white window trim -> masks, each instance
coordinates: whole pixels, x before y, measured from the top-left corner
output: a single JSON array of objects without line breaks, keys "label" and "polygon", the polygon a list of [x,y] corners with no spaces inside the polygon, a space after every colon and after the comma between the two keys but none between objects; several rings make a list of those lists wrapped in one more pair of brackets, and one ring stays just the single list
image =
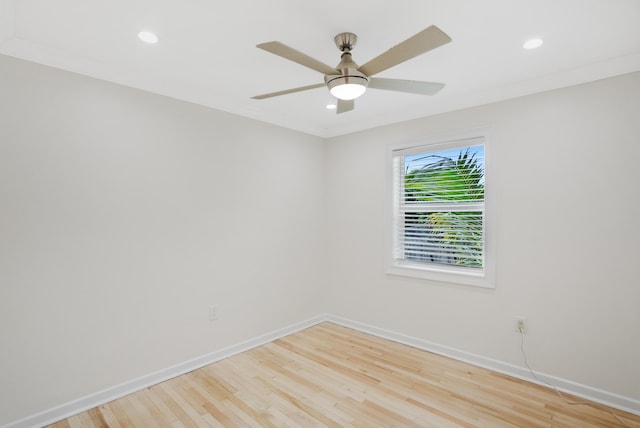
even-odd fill
[{"label": "white window trim", "polygon": [[[386,274],[431,280],[441,282],[468,285],[487,288],[495,288],[495,231],[496,227],[494,210],[495,204],[494,180],[492,175],[493,171],[491,164],[491,143],[492,131],[490,127],[483,127],[464,131],[430,137],[423,140],[411,143],[391,144],[387,146],[385,188],[385,262],[384,269]],[[435,151],[464,146],[465,142],[472,139],[482,139],[484,144],[485,182],[484,225],[484,236],[485,244],[483,272],[479,273],[463,268],[458,269],[454,266],[431,266],[399,261],[394,260],[393,234],[394,226],[394,206],[398,199],[394,197],[393,157],[394,151],[415,149],[416,153],[427,151]]]}]

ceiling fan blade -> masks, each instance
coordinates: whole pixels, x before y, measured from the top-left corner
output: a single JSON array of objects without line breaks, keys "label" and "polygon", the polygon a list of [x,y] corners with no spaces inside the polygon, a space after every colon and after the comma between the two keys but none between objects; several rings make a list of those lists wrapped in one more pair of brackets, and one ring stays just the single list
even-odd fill
[{"label": "ceiling fan blade", "polygon": [[302,87],[294,88],[286,90],[251,97],[253,99],[259,99],[257,100],[263,99],[294,93],[313,89],[327,86],[323,83],[319,83],[321,84],[316,84]]},{"label": "ceiling fan blade", "polygon": [[452,39],[445,33],[436,26],[431,26],[421,32],[393,47],[382,54],[357,69],[368,76],[371,76],[408,60],[450,42]]},{"label": "ceiling fan blade", "polygon": [[332,67],[321,62],[303,53],[276,41],[259,44],[256,47],[307,67],[326,75],[329,74],[336,74],[336,70]]},{"label": "ceiling fan blade", "polygon": [[396,91],[416,94],[429,95],[434,95],[442,89],[446,85],[442,83],[395,79],[377,78],[371,78],[367,87],[378,89]]},{"label": "ceiling fan blade", "polygon": [[354,100],[344,100],[338,99],[336,113],[339,114],[350,111],[354,109]]}]

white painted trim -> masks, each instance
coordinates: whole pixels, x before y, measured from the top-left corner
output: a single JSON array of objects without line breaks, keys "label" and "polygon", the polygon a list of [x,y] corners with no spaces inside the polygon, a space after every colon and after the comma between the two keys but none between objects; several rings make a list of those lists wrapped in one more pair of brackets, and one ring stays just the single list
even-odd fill
[{"label": "white painted trim", "polygon": [[40,427],[66,418],[191,371],[273,341],[326,321],[354,329],[366,333],[465,362],[540,385],[547,386],[544,382],[554,385],[560,391],[580,397],[634,414],[640,415],[640,401],[553,376],[537,372],[537,376],[542,382],[534,378],[526,368],[503,362],[370,325],[330,314],[323,314],[312,318],[202,356],[182,363],[106,389],[11,423],[1,428],[23,428]]},{"label": "white painted trim", "polygon": [[92,394],[11,423],[1,428],[24,428],[39,427],[56,422],[71,416],[157,384],[221,360],[254,348],[310,327],[327,320],[326,315],[321,315],[277,330],[237,344],[158,371],[120,384]]},{"label": "white painted trim", "polygon": [[326,321],[354,329],[359,331],[448,357],[480,367],[488,369],[536,384],[548,387],[550,384],[556,387],[559,391],[570,394],[640,416],[640,401],[561,378],[535,371],[538,379],[534,378],[527,368],[518,366],[424,340],[337,316],[336,315],[326,314]]}]

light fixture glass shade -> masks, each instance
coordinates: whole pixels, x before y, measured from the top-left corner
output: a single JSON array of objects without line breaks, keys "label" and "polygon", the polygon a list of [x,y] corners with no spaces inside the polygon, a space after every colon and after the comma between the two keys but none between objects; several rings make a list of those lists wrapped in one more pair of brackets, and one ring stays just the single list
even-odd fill
[{"label": "light fixture glass shade", "polygon": [[367,90],[368,80],[366,77],[356,76],[342,76],[331,80],[328,83],[330,93],[335,97],[342,100],[352,100],[358,98]]},{"label": "light fixture glass shade", "polygon": [[357,98],[364,94],[366,90],[366,86],[356,83],[348,83],[339,85],[333,87],[330,91],[332,95],[339,99],[346,100],[352,100]]}]

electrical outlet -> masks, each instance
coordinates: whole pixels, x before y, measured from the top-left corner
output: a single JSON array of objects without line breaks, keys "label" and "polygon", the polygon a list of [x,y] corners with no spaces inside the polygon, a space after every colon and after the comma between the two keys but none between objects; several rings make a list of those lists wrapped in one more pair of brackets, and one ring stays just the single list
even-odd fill
[{"label": "electrical outlet", "polygon": [[209,307],[209,320],[212,321],[218,320],[219,314],[219,305],[213,305]]},{"label": "electrical outlet", "polygon": [[521,317],[517,317],[519,318],[516,318],[516,327],[515,331],[522,334],[526,334],[527,332],[527,322],[526,318]]}]

